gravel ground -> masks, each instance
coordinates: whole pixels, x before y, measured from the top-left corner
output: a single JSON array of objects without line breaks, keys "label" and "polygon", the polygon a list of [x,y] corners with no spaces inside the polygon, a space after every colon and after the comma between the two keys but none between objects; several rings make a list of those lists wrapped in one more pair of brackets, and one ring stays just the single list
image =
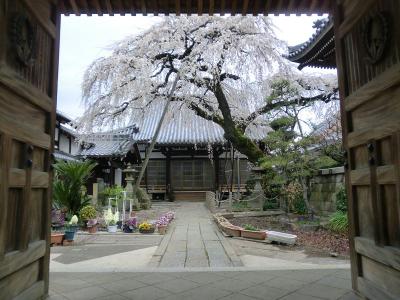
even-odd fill
[{"label": "gravel ground", "polygon": [[349,244],[348,237],[344,234],[338,234],[324,229],[320,229],[316,231],[310,232],[299,230],[288,230],[287,226],[279,221],[280,217],[242,217],[238,218],[233,218],[228,220],[234,225],[243,226],[246,224],[250,224],[260,229],[278,231],[295,234],[298,238],[295,246],[280,246],[286,249],[292,249],[296,250],[303,249],[307,251],[310,255],[321,256],[329,256],[332,254],[344,257],[349,257]]}]

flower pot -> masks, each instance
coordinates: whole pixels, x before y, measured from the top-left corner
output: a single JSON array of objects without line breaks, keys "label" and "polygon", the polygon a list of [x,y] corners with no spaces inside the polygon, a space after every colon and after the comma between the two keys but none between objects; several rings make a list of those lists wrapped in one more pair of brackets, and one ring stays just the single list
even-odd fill
[{"label": "flower pot", "polygon": [[164,235],[166,233],[167,227],[168,226],[158,226],[158,230],[159,234]]},{"label": "flower pot", "polygon": [[264,240],[266,237],[266,232],[264,231],[257,231],[245,230],[241,230],[241,237],[247,238],[260,240]]},{"label": "flower pot", "polygon": [[122,227],[122,231],[125,233],[133,233],[136,229],[136,227],[134,226],[132,226],[125,224]]},{"label": "flower pot", "polygon": [[88,232],[91,234],[93,234],[97,232],[97,226],[96,225],[94,226],[88,227]]},{"label": "flower pot", "polygon": [[155,228],[154,227],[147,230],[143,229],[141,229],[139,227],[139,232],[143,234],[151,234],[155,232]]},{"label": "flower pot", "polygon": [[111,233],[116,233],[117,231],[117,225],[108,225],[108,232]]},{"label": "flower pot", "polygon": [[62,233],[51,233],[51,240],[50,244],[61,245],[64,237],[64,234]]},{"label": "flower pot", "polygon": [[243,230],[242,228],[231,224],[221,224],[221,228],[223,232],[229,236],[236,237],[240,237],[241,235],[241,230]]},{"label": "flower pot", "polygon": [[73,241],[74,240],[75,232],[77,232],[73,229],[68,229],[70,230],[66,230],[65,233],[65,240],[69,241]]}]

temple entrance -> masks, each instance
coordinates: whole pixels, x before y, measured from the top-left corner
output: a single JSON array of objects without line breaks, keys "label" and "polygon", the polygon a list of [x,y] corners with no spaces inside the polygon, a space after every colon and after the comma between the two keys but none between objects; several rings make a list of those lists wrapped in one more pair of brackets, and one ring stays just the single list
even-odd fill
[{"label": "temple entrance", "polygon": [[[352,274],[353,289],[361,295],[371,299],[396,299],[400,295],[399,284],[399,237],[398,230],[400,186],[399,171],[399,75],[399,3],[394,0],[368,1],[268,1],[264,4],[259,1],[198,1],[152,2],[142,1],[77,1],[68,0],[56,1],[15,1],[1,0],[0,5],[0,39],[2,43],[0,50],[0,87],[1,91],[0,130],[1,143],[0,256],[0,295],[6,299],[35,299],[47,294],[49,282],[49,246],[52,170],[51,170],[55,122],[60,14],[113,14],[133,12],[206,14],[225,13],[316,13],[334,12],[335,38],[345,144],[347,160],[346,167],[346,182],[348,187]],[[177,166],[191,178],[187,182],[177,177],[177,182],[182,188],[196,183],[209,184],[208,179],[200,179],[196,172],[200,165],[184,163]],[[214,295],[217,299],[226,295]]]}]

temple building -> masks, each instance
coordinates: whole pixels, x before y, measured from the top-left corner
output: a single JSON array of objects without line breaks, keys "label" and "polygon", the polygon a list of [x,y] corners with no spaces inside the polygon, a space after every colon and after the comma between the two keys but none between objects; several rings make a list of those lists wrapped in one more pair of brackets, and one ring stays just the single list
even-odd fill
[{"label": "temple building", "polygon": [[[156,199],[166,199],[170,198],[199,200],[204,198],[206,191],[218,191],[222,193],[230,191],[245,191],[246,182],[249,178],[250,166],[246,157],[235,150],[225,138],[223,129],[215,123],[204,119],[187,110],[183,112],[174,108],[173,102],[170,109],[176,113],[164,121],[154,149],[151,154],[141,186]],[[128,163],[139,166],[144,159],[162,113],[162,109],[156,109],[150,113],[147,113],[141,121],[136,124],[117,130],[89,135],[78,154],[82,158],[95,160],[98,164],[95,171],[95,178],[104,178],[105,185],[125,185],[123,170]],[[263,139],[271,129],[265,125],[251,125],[244,133],[258,143],[262,143]]]},{"label": "temple building", "polygon": [[333,19],[330,17],[314,22],[314,28],[316,28],[316,32],[305,42],[295,46],[289,47],[288,59],[293,62],[298,63],[298,69],[300,70],[307,66],[319,68],[336,68],[335,47],[334,36]]}]

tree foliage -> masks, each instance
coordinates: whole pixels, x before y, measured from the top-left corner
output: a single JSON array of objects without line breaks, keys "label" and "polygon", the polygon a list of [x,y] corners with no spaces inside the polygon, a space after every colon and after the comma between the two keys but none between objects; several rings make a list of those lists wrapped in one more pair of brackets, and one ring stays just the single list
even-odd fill
[{"label": "tree foliage", "polygon": [[[328,102],[337,99],[336,81],[316,76],[305,76],[298,71],[283,57],[286,47],[275,35],[270,20],[264,17],[167,17],[164,21],[140,35],[127,38],[113,46],[113,53],[108,57],[101,58],[92,63],[86,71],[82,85],[83,95],[87,109],[79,124],[81,129],[86,132],[104,127],[123,125],[141,118],[151,106],[164,101],[174,78],[180,73],[180,79],[172,101],[181,102],[181,110],[189,110],[202,117],[218,124],[224,129],[226,139],[256,164],[265,153],[256,144],[244,134],[250,125],[259,126],[267,121],[264,116],[275,110],[291,105],[305,106],[316,101]],[[281,82],[285,78],[290,84],[290,91],[287,83],[279,86],[275,82]]]}]

